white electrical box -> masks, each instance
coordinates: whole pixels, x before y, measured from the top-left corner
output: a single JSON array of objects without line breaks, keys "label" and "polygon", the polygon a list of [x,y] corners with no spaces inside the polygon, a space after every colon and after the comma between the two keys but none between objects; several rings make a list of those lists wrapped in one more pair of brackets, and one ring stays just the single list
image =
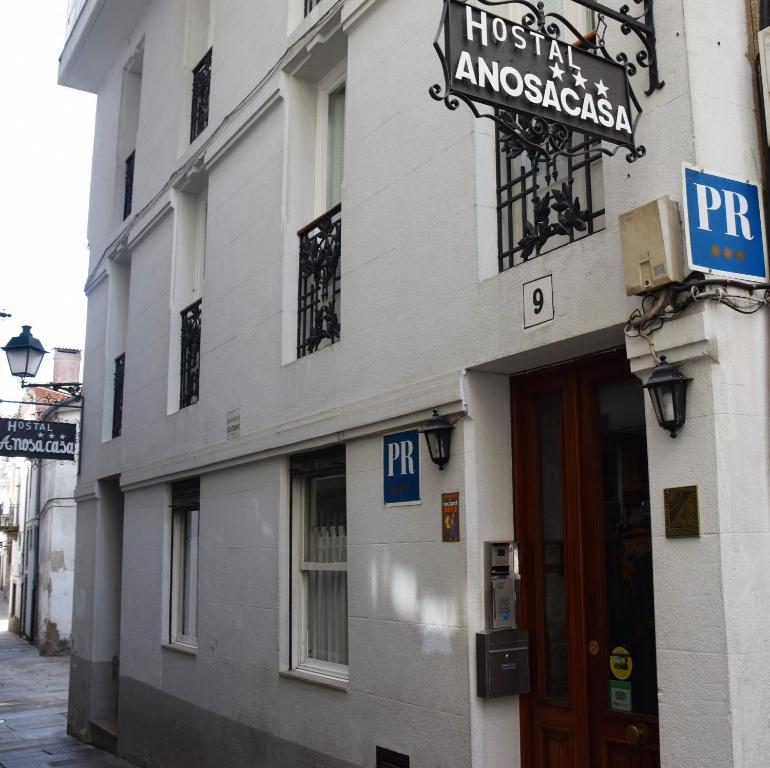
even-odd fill
[{"label": "white electrical box", "polygon": [[666,196],[619,216],[619,225],[623,256],[626,291],[628,296],[648,292],[672,282],[683,281],[684,273],[681,227],[677,205]]},{"label": "white electrical box", "polygon": [[764,114],[765,116],[766,138],[769,147],[770,145],[770,27],[761,30],[758,34],[758,51],[762,84]]}]

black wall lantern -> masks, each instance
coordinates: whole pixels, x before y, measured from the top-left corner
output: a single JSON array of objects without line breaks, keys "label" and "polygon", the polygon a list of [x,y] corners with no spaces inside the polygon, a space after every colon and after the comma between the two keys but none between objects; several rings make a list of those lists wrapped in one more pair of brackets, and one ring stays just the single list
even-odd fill
[{"label": "black wall lantern", "polygon": [[661,356],[660,361],[652,373],[644,388],[648,390],[659,425],[670,432],[671,437],[675,438],[678,430],[684,425],[686,418],[686,396],[687,386],[691,379],[686,378],[676,367],[668,363],[665,356]]},{"label": "black wall lantern", "polygon": [[32,378],[36,375],[44,357],[47,352],[40,341],[32,335],[30,326],[24,324],[21,334],[10,339],[6,346],[2,348],[7,356],[9,367],[13,376],[21,378],[22,382],[28,378]]},{"label": "black wall lantern", "polygon": [[442,470],[449,459],[451,439],[451,433],[454,427],[443,417],[438,415],[438,411],[434,408],[432,417],[428,422],[420,431],[424,434],[431,459]]}]

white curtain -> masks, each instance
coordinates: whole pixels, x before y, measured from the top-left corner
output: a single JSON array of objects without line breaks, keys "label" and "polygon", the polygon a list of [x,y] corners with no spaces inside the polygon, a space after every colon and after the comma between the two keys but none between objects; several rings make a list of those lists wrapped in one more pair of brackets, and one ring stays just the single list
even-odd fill
[{"label": "white curtain", "polygon": [[[347,570],[306,570],[307,590],[307,656],[314,659],[342,664],[348,664],[347,611]],[[346,527],[342,525],[332,526],[312,526],[309,531],[306,558],[307,563],[338,564],[344,567],[346,560]]]},{"label": "white curtain", "polygon": [[184,570],[182,588],[184,592],[182,614],[182,635],[194,639],[197,635],[197,599],[198,567],[198,550],[199,510],[190,510],[185,513],[184,528]]}]

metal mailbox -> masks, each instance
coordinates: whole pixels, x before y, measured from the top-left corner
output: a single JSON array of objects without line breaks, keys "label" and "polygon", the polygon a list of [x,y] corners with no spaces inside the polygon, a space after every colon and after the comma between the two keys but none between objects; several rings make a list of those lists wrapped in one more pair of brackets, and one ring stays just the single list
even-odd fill
[{"label": "metal mailbox", "polygon": [[527,629],[503,629],[476,633],[477,695],[482,698],[491,698],[528,693],[530,689],[529,660],[529,638]]}]

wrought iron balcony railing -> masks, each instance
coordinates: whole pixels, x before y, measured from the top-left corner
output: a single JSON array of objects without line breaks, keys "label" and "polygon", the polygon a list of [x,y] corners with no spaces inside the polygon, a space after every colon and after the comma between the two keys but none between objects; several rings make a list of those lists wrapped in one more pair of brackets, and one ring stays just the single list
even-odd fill
[{"label": "wrought iron balcony railing", "polygon": [[125,354],[122,354],[115,358],[114,367],[114,377],[113,381],[114,385],[113,404],[112,437],[115,438],[121,435],[122,428],[123,395],[124,385],[125,363]]},{"label": "wrought iron balcony railing", "polygon": [[297,354],[298,358],[314,352],[322,346],[333,344],[340,336],[340,311],[341,293],[340,289],[341,217],[341,205],[337,205],[299,231],[299,264]]},{"label": "wrought iron balcony railing", "polygon": [[204,56],[193,71],[190,142],[194,141],[205,129],[208,124],[212,58],[213,47]]},{"label": "wrought iron balcony railing", "polygon": [[11,508],[11,512],[0,515],[0,532],[9,533],[18,531],[19,527],[16,512],[13,506]]},{"label": "wrought iron balcony railing", "polygon": [[199,396],[200,352],[201,326],[202,300],[198,300],[181,312],[182,325],[181,330],[181,358],[180,381],[180,409],[198,402]]},{"label": "wrought iron balcony railing", "polygon": [[124,196],[123,217],[124,221],[131,214],[132,208],[134,174],[135,156],[135,150],[128,157],[125,162],[124,189]]}]

